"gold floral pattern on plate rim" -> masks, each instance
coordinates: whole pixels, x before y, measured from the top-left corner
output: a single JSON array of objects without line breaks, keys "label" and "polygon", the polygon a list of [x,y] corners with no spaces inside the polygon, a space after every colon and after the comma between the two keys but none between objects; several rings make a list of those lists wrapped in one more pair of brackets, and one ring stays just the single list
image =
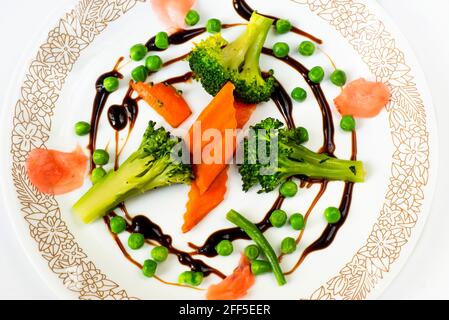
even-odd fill
[{"label": "gold floral pattern on plate rim", "polygon": [[[307,5],[310,10],[337,30],[360,55],[378,81],[386,82],[392,90],[392,100],[387,108],[392,139],[395,150],[393,154],[390,181],[380,214],[366,242],[338,274],[313,292],[310,299],[364,299],[389,270],[394,261],[398,259],[418,220],[424,198],[424,189],[428,182],[429,168],[429,134],[426,127],[426,114],[424,105],[410,68],[406,63],[403,52],[397,48],[395,39],[383,23],[374,16],[365,5],[354,0],[289,0],[298,4]],[[11,137],[12,177],[23,216],[28,224],[31,237],[35,240],[40,254],[46,261],[51,271],[56,274],[67,288],[77,294],[80,299],[130,299],[126,291],[100,271],[78,245],[62,219],[58,204],[54,197],[42,194],[30,183],[24,164],[27,154],[34,148],[44,147],[50,135],[53,112],[65,80],[81,53],[110,23],[125,14],[138,3],[146,0],[81,0],[75,9],[65,15],[49,33],[46,41],[39,49],[27,72],[21,91],[21,97],[14,108],[13,129]]]}]

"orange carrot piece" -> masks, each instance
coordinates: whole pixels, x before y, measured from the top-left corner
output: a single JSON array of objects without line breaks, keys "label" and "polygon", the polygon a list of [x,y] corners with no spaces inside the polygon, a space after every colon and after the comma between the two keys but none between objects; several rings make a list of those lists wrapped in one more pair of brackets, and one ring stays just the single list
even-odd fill
[{"label": "orange carrot piece", "polygon": [[195,182],[192,183],[189,195],[189,199],[186,206],[187,211],[184,216],[184,223],[182,230],[184,233],[190,231],[194,227],[211,211],[223,201],[227,190],[226,186],[227,178],[227,169],[224,169],[216,178],[205,193],[201,195],[198,187]]},{"label": "orange carrot piece", "polygon": [[132,84],[132,87],[142,99],[146,102],[161,116],[174,128],[179,127],[192,113],[190,108],[182,96],[173,86],[162,83],[160,83],[153,85],[147,83],[139,82]]},{"label": "orange carrot piece", "polygon": [[244,297],[255,282],[255,278],[250,269],[250,263],[246,257],[242,255],[239,265],[230,276],[226,277],[223,281],[215,285],[211,285],[208,290],[207,295],[207,299],[212,300],[235,300]]},{"label": "orange carrot piece", "polygon": [[[233,93],[234,89],[234,85],[230,82],[228,82],[201,113],[190,129],[188,133],[187,143],[192,153],[197,150],[192,150],[193,147],[202,149],[212,141],[202,141],[202,136],[204,132],[210,129],[215,129],[221,132],[227,129],[236,129],[237,127],[235,110],[234,105],[234,97]],[[201,126],[201,131],[197,133],[194,128],[197,126]],[[195,141],[195,145],[192,139],[200,139],[199,141]]]},{"label": "orange carrot piece", "polygon": [[236,100],[234,103],[234,106],[236,114],[237,128],[242,129],[246,124],[249,120],[256,108],[256,104],[245,104],[240,102]]},{"label": "orange carrot piece", "polygon": [[[201,177],[205,174],[211,175],[220,168],[222,168],[222,170],[203,194],[201,194],[200,189],[195,180],[192,184],[189,194],[189,198],[184,216],[183,232],[187,232],[194,228],[203,218],[220,204],[224,199],[225,194],[227,190],[227,164],[223,169],[221,165],[215,165],[202,164],[198,165],[194,165],[194,169],[196,177]],[[242,128],[247,122],[256,108],[256,105],[247,105],[234,101],[235,112],[235,116],[238,128]]]},{"label": "orange carrot piece", "polygon": [[[233,149],[231,154],[225,154],[226,147],[225,138],[226,138],[224,132],[222,131],[223,142],[222,145],[222,163],[217,164],[215,163],[203,163],[194,165],[194,170],[196,178],[196,182],[200,190],[201,194],[205,193],[214,180],[227,165],[227,164],[230,159],[234,154],[237,146],[236,137],[233,137],[232,145]],[[250,118],[255,109],[256,105],[245,105],[234,101],[234,116],[236,128],[242,128]]]},{"label": "orange carrot piece", "polygon": [[[225,130],[237,130],[236,111],[234,104],[234,85],[229,82],[222,89],[206,108],[202,112],[195,123],[189,131],[187,139],[186,139],[192,153],[194,154],[202,154],[205,147],[211,147],[211,152],[207,156],[213,157],[214,145],[221,151],[221,159],[215,163],[204,163],[204,158],[202,163],[194,166],[195,182],[201,194],[204,194],[216,178],[225,168],[229,159],[233,154],[226,153],[226,149],[228,143],[232,143],[235,149],[235,138],[233,141],[226,143],[226,139]],[[214,142],[213,137],[208,141],[202,141],[203,133],[211,129],[218,130],[221,136],[221,141]],[[201,128],[198,133],[194,128],[200,124]]]}]

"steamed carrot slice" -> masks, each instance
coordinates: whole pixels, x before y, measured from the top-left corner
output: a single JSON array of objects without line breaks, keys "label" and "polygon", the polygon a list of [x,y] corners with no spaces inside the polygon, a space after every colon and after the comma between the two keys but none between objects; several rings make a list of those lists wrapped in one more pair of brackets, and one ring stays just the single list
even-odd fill
[{"label": "steamed carrot slice", "polygon": [[223,201],[227,190],[226,186],[227,178],[227,169],[224,169],[216,178],[206,192],[202,195],[201,195],[198,187],[195,182],[192,183],[189,195],[189,200],[186,206],[187,211],[184,216],[184,224],[182,228],[182,232],[188,232],[194,227],[211,211]]},{"label": "steamed carrot slice", "polygon": [[235,300],[244,297],[255,282],[255,278],[250,269],[250,263],[246,257],[242,255],[239,265],[230,276],[226,277],[223,281],[215,285],[211,285],[208,290],[207,295],[207,299],[212,300]]},{"label": "steamed carrot slice", "polygon": [[334,101],[335,104],[341,115],[351,115],[360,118],[366,118],[373,117],[379,114],[382,109],[387,105],[390,99],[390,90],[385,84],[376,82],[369,82],[362,78],[349,83],[343,91]]},{"label": "steamed carrot slice", "polygon": [[[229,81],[222,89],[200,115],[190,130],[186,139],[194,160],[201,160],[201,163],[194,166],[195,182],[199,189],[200,194],[204,194],[218,175],[220,174],[227,165],[229,159],[233,156],[233,152],[230,152],[227,147],[230,143],[235,149],[235,136],[232,136],[232,141],[226,141],[227,138],[225,132],[228,130],[237,130],[236,111],[234,107],[234,85]],[[212,136],[209,140],[202,141],[205,132],[212,132],[214,129],[217,137]],[[219,151],[222,155],[216,155],[214,151]],[[201,159],[195,159],[197,155],[202,155]],[[204,159],[205,156],[210,157],[210,159]]]},{"label": "steamed carrot slice", "polygon": [[53,195],[59,195],[67,193],[81,187],[83,183],[88,161],[79,145],[73,152],[67,153],[54,150],[42,149],[35,149],[30,152],[26,161],[26,169],[31,182],[40,192]]},{"label": "steamed carrot slice", "polygon": [[234,106],[236,114],[237,128],[241,129],[242,128],[244,127],[249,120],[256,108],[256,104],[245,104],[236,100],[235,99]]},{"label": "steamed carrot slice", "polygon": [[[222,163],[203,163],[194,165],[194,171],[196,178],[196,182],[200,190],[201,194],[205,193],[214,180],[227,165],[226,165],[230,159],[234,154],[237,147],[236,136],[232,137],[233,141],[232,142],[226,141],[225,143],[226,137],[223,128],[220,129],[223,139],[222,148]],[[256,108],[256,105],[247,105],[234,101],[233,105],[234,107],[234,116],[236,128],[241,129],[247,122]],[[227,143],[232,145],[232,152],[225,153]],[[228,126],[228,129],[234,129],[234,122]]]},{"label": "steamed carrot slice", "polygon": [[184,122],[192,113],[190,108],[182,96],[173,86],[162,83],[159,83],[154,85],[142,82],[132,83],[132,87],[142,99],[146,102],[161,116],[174,128],[176,128]]},{"label": "steamed carrot slice", "polygon": [[191,152],[195,152],[199,150],[192,150],[195,148],[203,150],[204,147],[212,142],[212,139],[204,141],[202,139],[205,132],[211,129],[217,130],[221,133],[228,129],[237,129],[236,116],[236,112],[234,106],[234,97],[233,93],[234,89],[234,85],[230,82],[228,82],[201,113],[190,129],[186,140]]},{"label": "steamed carrot slice", "polygon": [[[202,195],[196,181],[193,182],[188,196],[189,198],[184,216],[183,232],[187,232],[194,228],[198,223],[223,201],[227,190],[227,170],[228,166],[225,166],[219,174],[213,181],[206,191]],[[250,118],[256,107],[256,105],[247,105],[235,101],[234,103],[236,120],[238,128],[242,128]],[[194,168],[197,178],[207,173],[211,166],[206,164],[202,165],[194,165]]]}]

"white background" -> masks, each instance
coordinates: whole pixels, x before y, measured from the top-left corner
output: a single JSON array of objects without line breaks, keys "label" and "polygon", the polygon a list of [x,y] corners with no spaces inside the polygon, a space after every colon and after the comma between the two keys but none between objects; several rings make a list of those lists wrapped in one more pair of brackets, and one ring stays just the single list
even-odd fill
[{"label": "white background", "polygon": [[[422,236],[415,250],[403,270],[381,297],[385,299],[449,299],[449,209],[447,196],[449,195],[449,168],[447,164],[449,157],[449,150],[446,138],[449,138],[449,20],[447,15],[449,11],[449,0],[377,0],[390,15],[409,41],[426,75],[436,110],[440,142],[440,158],[439,179],[430,216]],[[1,45],[0,56],[0,102],[10,85],[8,75],[12,75],[19,65],[25,63],[31,52],[35,52],[38,48],[30,47],[30,43],[35,43],[36,37],[43,41],[49,25],[54,25],[63,12],[74,5],[78,0],[1,0],[0,5],[0,41]],[[0,284],[0,299],[56,299],[56,295],[49,289],[29,262],[17,240],[7,214],[0,205],[0,273],[2,277]]]}]

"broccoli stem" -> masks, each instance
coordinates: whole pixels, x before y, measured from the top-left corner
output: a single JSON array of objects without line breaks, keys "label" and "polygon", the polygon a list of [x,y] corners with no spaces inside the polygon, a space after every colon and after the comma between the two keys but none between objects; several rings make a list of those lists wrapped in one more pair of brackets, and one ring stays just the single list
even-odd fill
[{"label": "broccoli stem", "polygon": [[343,160],[327,157],[316,153],[314,159],[303,157],[302,159],[288,158],[279,158],[279,163],[278,165],[282,174],[286,178],[293,176],[305,176],[312,179],[320,179],[337,181],[358,182],[364,182],[364,176],[363,163],[359,161],[353,161]]},{"label": "broccoli stem", "polygon": [[243,71],[248,70],[255,71],[259,71],[259,61],[263,46],[273,23],[272,19],[254,13],[251,18],[247,27],[246,31],[242,34],[234,41],[228,45],[223,49],[224,65],[231,70],[240,70],[243,66]]},{"label": "broccoli stem", "polygon": [[[116,208],[121,203],[127,199],[144,193],[150,190],[168,185],[167,181],[163,172],[170,167],[169,162],[164,158],[159,159],[154,162],[149,170],[145,170],[148,165],[148,159],[143,158],[141,159],[131,156],[117,171],[111,171],[101,180],[97,183],[85,194],[81,197],[73,207],[73,212],[80,217],[83,222],[87,224],[103,216]],[[143,179],[146,183],[142,184]]]},{"label": "broccoli stem", "polygon": [[252,33],[255,33],[255,37],[247,53],[244,66],[243,67],[243,72],[249,71],[254,72],[258,75],[260,74],[260,65],[259,67],[260,56],[265,42],[272,25],[273,20],[257,14],[254,14],[251,19],[250,24],[247,28],[252,30]]}]

